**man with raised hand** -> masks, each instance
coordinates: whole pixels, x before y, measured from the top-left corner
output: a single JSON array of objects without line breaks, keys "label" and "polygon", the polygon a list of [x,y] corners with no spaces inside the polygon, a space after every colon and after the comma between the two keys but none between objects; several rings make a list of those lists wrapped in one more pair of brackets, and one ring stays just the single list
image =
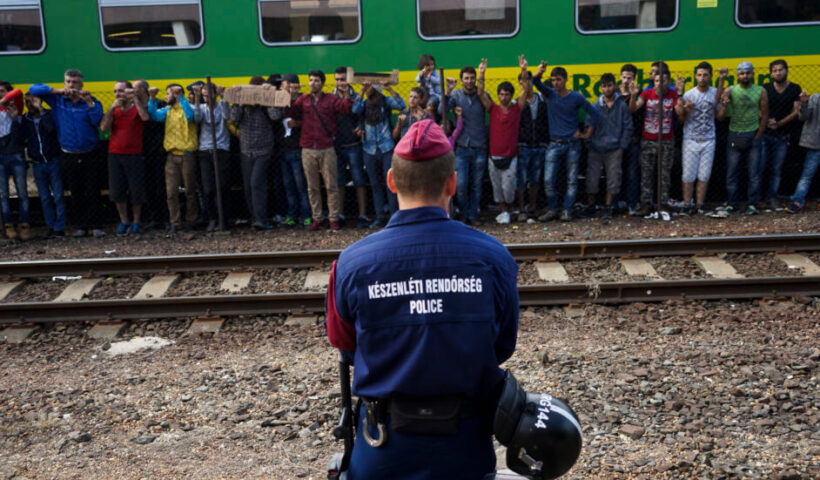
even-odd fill
[{"label": "man with raised hand", "polygon": [[[547,100],[550,136],[550,143],[546,154],[544,178],[547,201],[547,211],[537,218],[543,222],[558,218],[558,196],[556,190],[556,180],[559,168],[564,165],[566,174],[566,189],[560,215],[561,221],[572,221],[571,211],[576,199],[579,164],[583,146],[582,141],[590,138],[598,122],[600,112],[580,93],[566,89],[567,71],[562,67],[554,67],[550,76],[552,87],[545,85],[541,80],[547,68],[547,62],[542,61],[533,79],[533,84]],[[579,114],[583,110],[588,116],[587,126],[583,132],[579,128]]]},{"label": "man with raised hand", "polygon": [[760,158],[763,135],[768,123],[768,97],[765,89],[753,84],[754,76],[754,68],[750,61],[742,61],[737,68],[738,84],[724,90],[720,100],[725,107],[719,110],[717,116],[718,120],[724,120],[727,114],[731,116],[727,146],[727,172],[726,187],[729,201],[715,213],[719,216],[725,216],[739,210],[738,194],[739,166],[742,159],[746,157],[748,172],[748,202],[745,211],[751,215],[759,214],[758,203],[761,192]]}]

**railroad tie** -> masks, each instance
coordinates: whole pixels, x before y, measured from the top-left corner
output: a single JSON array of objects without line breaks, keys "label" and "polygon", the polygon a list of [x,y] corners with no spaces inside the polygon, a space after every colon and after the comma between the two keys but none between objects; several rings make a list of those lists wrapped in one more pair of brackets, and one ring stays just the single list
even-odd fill
[{"label": "railroad tie", "polygon": [[776,257],[788,265],[789,269],[797,269],[801,270],[802,274],[808,276],[815,276],[820,275],[820,267],[805,256],[800,254],[777,254]]},{"label": "railroad tie", "polygon": [[539,278],[550,283],[565,283],[569,282],[569,277],[566,271],[560,262],[536,262],[535,266],[538,272]]},{"label": "railroad tie", "polygon": [[326,288],[329,282],[330,272],[310,271],[312,272],[308,272],[304,285],[304,288],[309,290],[312,289],[319,289]]},{"label": "railroad tie", "polygon": [[9,343],[16,344],[22,343],[27,338],[35,331],[36,331],[38,327],[26,326],[12,326],[0,331],[0,339]]},{"label": "railroad tie", "polygon": [[654,268],[649,262],[642,258],[622,258],[620,262],[630,277],[640,277],[657,280],[662,280],[662,277],[658,274]]},{"label": "railroad tie", "polygon": [[230,272],[223,281],[219,290],[224,290],[233,293],[238,293],[249,285],[252,278],[252,272]]},{"label": "railroad tie", "polygon": [[179,281],[180,276],[175,274],[160,274],[153,277],[146,282],[134,297],[135,299],[154,298],[163,297],[171,287]]},{"label": "railroad tie", "polygon": [[3,300],[23,286],[25,282],[22,280],[18,281],[8,282],[0,282],[0,300]]},{"label": "railroad tie", "polygon": [[707,274],[716,278],[723,278],[727,279],[736,278],[744,278],[744,276],[736,271],[732,265],[731,265],[723,259],[715,256],[695,256],[694,259]]},{"label": "railroad tie", "polygon": [[103,278],[82,278],[72,281],[61,293],[58,297],[53,300],[55,302],[62,302],[77,301],[81,300],[92,292],[95,287],[100,284]]}]

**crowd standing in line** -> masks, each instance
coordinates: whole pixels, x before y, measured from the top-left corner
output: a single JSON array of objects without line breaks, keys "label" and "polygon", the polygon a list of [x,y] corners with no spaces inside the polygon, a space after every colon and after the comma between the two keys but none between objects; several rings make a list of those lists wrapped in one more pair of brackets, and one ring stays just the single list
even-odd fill
[{"label": "crowd standing in line", "polygon": [[[346,66],[334,71],[335,90],[325,94],[325,73],[317,69],[309,72],[308,92],[303,94],[297,74],[250,78],[250,84],[289,92],[291,106],[230,105],[223,97],[226,88],[197,82],[191,86],[167,85],[164,98],[143,79],[115,82],[115,100],[107,109],[83,87],[83,73],[73,68],[65,72],[63,89],[34,83],[26,94],[0,81],[0,191],[7,238],[31,239],[26,159],[31,163],[49,237],[63,237],[68,224],[75,226],[74,237],[104,236],[101,191],[95,179],[106,167],[100,154],[100,131],[109,133],[107,165],[109,197],[119,214],[118,235],[141,234],[145,223],[166,225],[170,233],[202,227],[209,231],[227,229],[230,204],[232,135],[238,137],[242,189],[251,226],[262,231],[277,226],[337,230],[343,226],[345,187],[353,182],[358,217],[347,224],[362,228],[383,228],[397,209],[397,198],[385,185],[395,146],[414,123],[432,118],[442,123],[455,149],[457,180],[455,201],[450,213],[470,225],[481,225],[482,189],[488,172],[498,210],[496,223],[572,220],[574,216],[612,218],[620,202],[633,215],[650,216],[660,202],[662,216],[704,214],[723,218],[740,211],[740,179],[743,162],[747,171],[746,214],[780,208],[778,193],[790,139],[800,133],[799,145],[807,151],[802,174],[784,210],[800,213],[820,161],[820,100],[788,80],[788,64],[782,59],[769,64],[770,83],[754,85],[754,66],[746,60],[737,66],[737,85],[725,86],[729,68],[720,68],[715,88],[712,65],[704,61],[697,65],[691,90],[679,76],[673,85],[667,64],[653,63],[648,87],[641,92],[634,64],[623,65],[618,82],[612,72],[601,76],[601,96],[593,105],[580,93],[566,89],[567,70],[555,66],[545,83],[546,61],[530,72],[523,56],[519,58],[518,99],[512,80],[497,85],[495,102],[485,88],[486,61],[461,68],[459,78],[440,78],[433,56],[426,54],[419,59],[417,79],[406,100],[387,82],[362,84],[360,91],[348,84]],[[729,134],[726,140],[726,203],[712,211],[705,204],[718,142],[716,122],[728,119]],[[675,125],[682,125],[681,176],[682,206],[669,206],[676,146]],[[585,207],[576,207],[582,152],[586,151]],[[282,216],[269,212],[271,190],[283,189]],[[13,180],[18,199],[16,220],[11,214],[9,179]],[[566,175],[564,197],[559,199],[559,171]],[[602,174],[605,178],[602,209],[597,204]],[[543,183],[546,205],[539,206],[539,191]],[[63,188],[70,191],[70,220]],[[180,204],[181,186],[185,193],[185,209]]]}]

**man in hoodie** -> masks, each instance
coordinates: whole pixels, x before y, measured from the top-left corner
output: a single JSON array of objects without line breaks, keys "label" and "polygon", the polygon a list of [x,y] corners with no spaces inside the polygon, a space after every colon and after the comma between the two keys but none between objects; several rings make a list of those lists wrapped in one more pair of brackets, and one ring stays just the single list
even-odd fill
[{"label": "man in hoodie", "polygon": [[[195,121],[201,124],[197,156],[201,177],[201,186],[208,219],[207,231],[223,230],[227,229],[227,197],[229,193],[230,137],[227,125],[230,114],[230,105],[223,99],[217,103],[217,97],[223,95],[224,87],[211,84],[209,89],[207,85],[194,86],[193,90],[195,100],[192,106],[195,116]],[[217,197],[221,197],[224,225],[218,225],[219,219],[217,203]],[[212,135],[211,121],[211,101],[213,101],[213,117],[216,146]],[[213,154],[216,149],[217,170],[214,169]],[[216,180],[217,172],[219,177],[218,185]]]},{"label": "man in hoodie", "polygon": [[[24,155],[24,147],[20,116],[23,110],[23,95],[19,89],[14,89],[10,83],[0,80],[0,195],[2,199],[2,213],[6,228],[6,236],[11,239],[17,238],[19,229],[19,238],[26,241],[31,237],[29,223],[29,204],[26,181],[26,165]],[[19,213],[17,230],[11,222],[11,211],[9,199],[10,194],[8,179],[13,176],[19,202]]]},{"label": "man in hoodie", "polygon": [[622,180],[622,172],[621,165],[623,153],[630,145],[632,130],[632,119],[627,104],[616,99],[616,86],[614,74],[606,73],[601,76],[601,87],[602,95],[594,106],[598,111],[600,115],[597,125],[590,139],[586,175],[586,188],[588,199],[587,215],[591,216],[595,214],[596,199],[599,189],[600,178],[602,167],[606,169],[606,192],[605,207],[603,211],[603,218],[612,218],[614,208],[613,201],[620,191]]},{"label": "man in hoodie", "polygon": [[32,162],[32,168],[42,208],[45,223],[49,230],[48,236],[60,238],[65,236],[66,218],[66,209],[60,165],[60,146],[58,141],[56,121],[52,111],[44,108],[42,101],[39,97],[28,94],[25,100],[27,112],[22,121],[23,134],[26,141],[28,155]]},{"label": "man in hoodie", "polygon": [[103,116],[102,104],[84,89],[84,77],[81,71],[69,68],[64,75],[64,88],[58,90],[43,84],[35,84],[29,89],[29,93],[39,97],[51,107],[55,117],[60,145],[63,153],[61,157],[61,169],[66,186],[71,193],[71,202],[77,228],[74,237],[84,237],[91,228],[94,237],[102,237],[106,233],[98,227],[102,216],[101,207],[100,172],[104,171],[102,167],[102,160],[99,150],[99,137],[98,128]]}]

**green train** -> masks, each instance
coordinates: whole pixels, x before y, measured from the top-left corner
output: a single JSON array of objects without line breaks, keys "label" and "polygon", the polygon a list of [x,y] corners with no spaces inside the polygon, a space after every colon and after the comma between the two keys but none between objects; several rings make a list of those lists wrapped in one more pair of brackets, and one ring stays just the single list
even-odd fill
[{"label": "green train", "polygon": [[291,72],[303,75],[314,67],[329,71],[340,65],[351,65],[362,72],[400,69],[402,82],[412,83],[420,53],[431,53],[449,77],[466,64],[476,65],[482,56],[490,59],[489,77],[502,78],[515,73],[516,55],[523,53],[534,63],[541,59],[566,67],[571,77],[569,86],[591,97],[598,94],[595,81],[604,71],[616,72],[622,63],[635,63],[643,72],[653,60],[666,60],[674,72],[690,72],[704,58],[717,65],[734,67],[741,59],[752,61],[758,68],[758,82],[766,81],[768,61],[783,57],[800,72],[796,80],[810,91],[820,91],[820,0],[387,0],[0,0],[0,77],[22,87],[35,82],[60,84],[65,68],[78,68],[84,71],[88,90],[110,93],[113,80],[143,78],[161,85],[173,81],[182,83],[209,75],[222,84],[245,83],[250,75]]}]

